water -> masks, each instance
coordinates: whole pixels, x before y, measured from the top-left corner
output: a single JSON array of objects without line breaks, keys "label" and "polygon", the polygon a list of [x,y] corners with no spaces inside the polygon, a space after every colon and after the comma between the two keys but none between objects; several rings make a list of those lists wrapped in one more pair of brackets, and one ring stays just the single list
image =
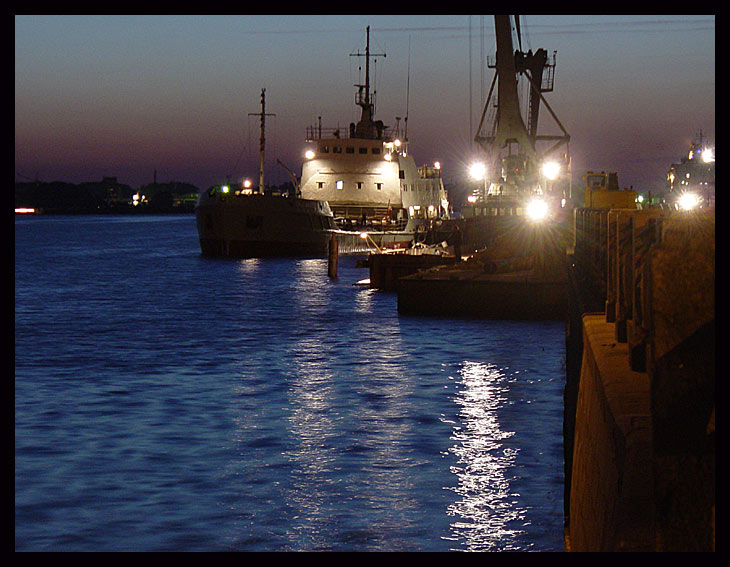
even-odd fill
[{"label": "water", "polygon": [[114,551],[324,551],[562,550],[564,331],[563,323],[469,321],[398,316],[396,295],[351,285],[368,275],[351,256],[340,257],[338,281],[328,279],[326,259],[213,260],[200,257],[193,216],[118,216],[45,217],[15,219],[15,550]]}]

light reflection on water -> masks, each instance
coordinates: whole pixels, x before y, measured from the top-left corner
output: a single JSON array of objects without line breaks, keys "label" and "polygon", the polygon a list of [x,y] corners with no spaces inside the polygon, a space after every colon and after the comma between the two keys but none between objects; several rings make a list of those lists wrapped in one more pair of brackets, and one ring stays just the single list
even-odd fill
[{"label": "light reflection on water", "polygon": [[525,512],[519,505],[518,496],[510,491],[510,468],[515,464],[518,448],[505,446],[504,441],[513,436],[515,432],[503,430],[499,422],[497,410],[505,404],[506,377],[494,365],[467,361],[459,373],[459,389],[455,399],[460,407],[460,422],[453,425],[452,439],[455,443],[450,449],[458,458],[458,465],[451,467],[458,480],[458,485],[451,488],[460,498],[448,507],[448,514],[454,516],[455,520],[451,526],[451,536],[454,541],[463,542],[465,551],[481,551],[510,548],[509,542],[522,532],[512,527],[513,523],[524,518]]},{"label": "light reflection on water", "polygon": [[293,507],[291,521],[291,548],[296,549],[327,549],[327,534],[323,520],[329,516],[328,506],[331,494],[336,490],[337,480],[333,473],[336,466],[336,452],[331,440],[336,433],[338,416],[333,404],[335,379],[328,362],[332,354],[332,344],[328,341],[322,341],[318,333],[310,331],[306,322],[307,317],[321,318],[326,296],[321,285],[308,285],[312,280],[316,282],[321,274],[318,260],[302,260],[297,262],[295,279],[297,291],[294,295],[294,316],[308,327],[296,336],[297,340],[291,346],[292,375],[289,389],[287,393],[290,406],[289,430],[295,444],[287,450],[287,456],[293,464],[292,483],[288,496]]},{"label": "light reflection on water", "polygon": [[[339,280],[328,279],[326,259],[224,261],[200,258],[193,220],[81,219],[16,219],[15,536],[17,550],[248,550],[419,551],[531,549],[556,550],[562,546],[562,326],[399,317],[394,295],[351,285],[365,275],[351,257],[340,257]],[[154,291],[130,301],[125,286]],[[80,228],[94,226],[93,239]],[[77,254],[82,243],[90,253]]]},{"label": "light reflection on water", "polygon": [[[296,443],[286,454],[294,464],[289,500],[295,508],[292,525],[291,545],[293,549],[333,549],[333,539],[345,538],[367,549],[386,549],[392,544],[393,532],[408,526],[412,516],[417,515],[416,505],[409,493],[410,482],[403,468],[402,443],[412,434],[404,417],[407,413],[410,387],[399,333],[383,338],[383,329],[375,316],[369,324],[359,324],[355,336],[344,341],[331,337],[329,328],[320,321],[327,320],[328,296],[321,260],[298,261],[295,279],[303,288],[296,293],[295,316],[304,328],[291,347],[292,381],[289,393],[291,437]],[[374,316],[372,302],[374,290],[356,289],[353,308],[356,313]],[[338,523],[340,534],[333,534],[333,529]]]}]

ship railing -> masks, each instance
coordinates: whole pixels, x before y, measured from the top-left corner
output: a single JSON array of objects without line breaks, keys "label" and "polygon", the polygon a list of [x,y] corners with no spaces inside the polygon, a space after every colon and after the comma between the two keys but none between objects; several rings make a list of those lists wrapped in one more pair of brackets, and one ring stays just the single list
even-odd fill
[{"label": "ship railing", "polygon": [[[342,139],[351,139],[350,134],[349,127],[332,127],[310,126],[306,128],[305,141],[310,142],[316,141],[322,139],[329,139],[333,138]],[[395,132],[393,127],[387,127],[383,129],[382,141],[386,142],[394,140],[394,134]]]},{"label": "ship railing", "polygon": [[419,175],[422,179],[437,178],[441,177],[441,172],[440,168],[433,167],[433,166],[424,165],[418,169]]}]

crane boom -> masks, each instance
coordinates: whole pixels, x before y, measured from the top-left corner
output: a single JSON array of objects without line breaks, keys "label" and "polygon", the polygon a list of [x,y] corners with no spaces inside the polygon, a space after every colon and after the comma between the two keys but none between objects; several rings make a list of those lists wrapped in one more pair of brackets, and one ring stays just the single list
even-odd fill
[{"label": "crane boom", "polygon": [[276,160],[277,164],[283,168],[289,175],[291,180],[297,197],[301,195],[300,187],[300,183],[293,171],[289,169],[286,165],[277,158]]}]

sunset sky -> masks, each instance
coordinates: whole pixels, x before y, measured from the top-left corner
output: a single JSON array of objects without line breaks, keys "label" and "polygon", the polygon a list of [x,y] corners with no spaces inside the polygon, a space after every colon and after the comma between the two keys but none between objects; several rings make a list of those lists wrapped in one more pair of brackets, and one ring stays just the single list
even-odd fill
[{"label": "sunset sky", "polygon": [[[305,132],[321,115],[323,126],[345,126],[360,117],[353,98],[364,59],[349,55],[365,48],[365,27],[371,26],[371,51],[388,55],[377,59],[374,81],[377,92],[376,116],[390,126],[408,110],[410,150],[419,165],[440,160],[446,180],[458,181],[478,152],[471,142],[494,70],[482,68],[482,63],[496,52],[493,15],[410,15],[52,16],[15,16],[15,180],[82,182],[113,176],[134,187],[153,181],[187,181],[203,189],[231,177],[258,176],[258,118],[261,88],[266,88],[267,112],[277,115],[267,120],[267,181],[280,184],[289,178],[276,164],[277,157],[300,175]],[[554,91],[545,96],[571,137],[574,179],[591,169],[617,171],[621,186],[653,191],[662,188],[669,164],[678,161],[699,131],[715,143],[715,15],[523,15],[523,49],[558,51]],[[541,123],[550,131],[551,118],[541,112]]]}]

